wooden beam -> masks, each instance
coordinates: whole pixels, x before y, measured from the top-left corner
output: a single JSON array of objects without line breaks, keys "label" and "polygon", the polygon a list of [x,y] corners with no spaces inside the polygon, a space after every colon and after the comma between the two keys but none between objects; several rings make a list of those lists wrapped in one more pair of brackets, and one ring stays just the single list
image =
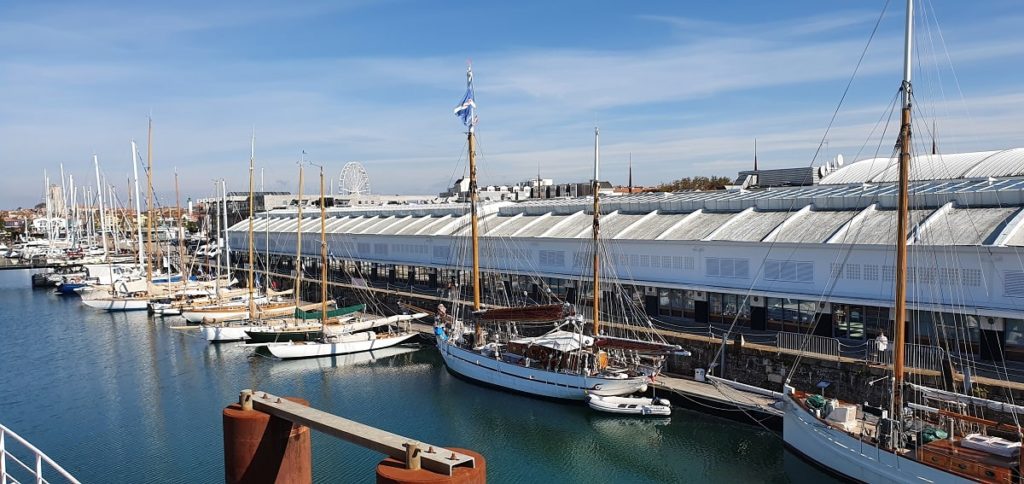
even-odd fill
[{"label": "wooden beam", "polygon": [[253,409],[290,421],[384,454],[405,463],[407,456],[407,444],[418,444],[421,451],[420,459],[422,467],[433,472],[451,476],[455,467],[475,467],[475,459],[471,456],[446,449],[421,443],[413,439],[408,438],[306,406],[263,392],[254,392]]}]

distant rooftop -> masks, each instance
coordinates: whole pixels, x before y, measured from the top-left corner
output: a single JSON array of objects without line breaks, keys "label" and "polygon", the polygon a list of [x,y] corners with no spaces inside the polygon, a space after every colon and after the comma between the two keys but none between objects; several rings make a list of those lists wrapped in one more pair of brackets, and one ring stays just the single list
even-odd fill
[{"label": "distant rooftop", "polygon": [[[929,154],[915,156],[911,163],[910,175],[912,181],[969,179],[1014,177],[1024,175],[1024,147],[1003,150],[947,154]],[[860,183],[875,183],[894,182],[898,180],[898,168],[895,158],[870,158],[848,164],[826,174],[819,183],[825,185]]]}]

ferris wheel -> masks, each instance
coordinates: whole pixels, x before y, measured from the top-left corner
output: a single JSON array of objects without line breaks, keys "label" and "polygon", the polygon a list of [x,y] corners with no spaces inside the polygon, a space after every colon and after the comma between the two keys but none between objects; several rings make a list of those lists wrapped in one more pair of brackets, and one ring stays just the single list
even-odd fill
[{"label": "ferris wheel", "polygon": [[340,189],[342,194],[349,195],[366,195],[370,193],[370,181],[367,173],[364,167],[358,162],[349,162],[344,165],[340,175]]}]

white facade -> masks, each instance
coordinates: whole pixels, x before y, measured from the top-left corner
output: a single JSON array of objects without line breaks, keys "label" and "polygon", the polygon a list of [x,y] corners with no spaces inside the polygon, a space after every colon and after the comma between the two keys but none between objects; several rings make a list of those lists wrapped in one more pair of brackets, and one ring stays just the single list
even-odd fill
[{"label": "white facade", "polygon": [[[895,188],[892,184],[801,187],[751,191],[742,190],[621,196],[603,202],[601,229],[608,248],[610,268],[619,279],[647,286],[742,294],[752,291],[760,295],[892,307],[895,251]],[[998,180],[914,183],[912,190],[908,293],[912,308],[961,306],[980,315],[1020,318],[1024,302],[1024,258],[1018,253],[1024,242],[1024,178]],[[587,243],[591,228],[588,199],[487,203],[481,207],[481,264],[486,271],[578,279],[589,273]],[[462,268],[469,264],[464,247],[469,220],[465,204],[329,209],[327,225],[329,252],[334,258],[416,266]],[[270,251],[282,255],[295,254],[295,211],[281,210],[270,213]],[[304,254],[319,256],[319,212],[304,214]],[[230,229],[232,247],[245,246],[247,222]],[[264,247],[266,216],[259,216],[254,228],[257,247]]]}]

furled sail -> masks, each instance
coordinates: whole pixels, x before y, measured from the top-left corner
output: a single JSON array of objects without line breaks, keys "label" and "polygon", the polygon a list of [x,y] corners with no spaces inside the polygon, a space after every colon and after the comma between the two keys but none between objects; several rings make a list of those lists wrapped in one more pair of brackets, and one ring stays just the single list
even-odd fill
[{"label": "furled sail", "polygon": [[527,322],[554,321],[560,319],[565,315],[566,310],[563,304],[553,304],[549,305],[518,307],[501,308],[487,309],[475,312],[478,319],[482,321],[506,321]]}]

